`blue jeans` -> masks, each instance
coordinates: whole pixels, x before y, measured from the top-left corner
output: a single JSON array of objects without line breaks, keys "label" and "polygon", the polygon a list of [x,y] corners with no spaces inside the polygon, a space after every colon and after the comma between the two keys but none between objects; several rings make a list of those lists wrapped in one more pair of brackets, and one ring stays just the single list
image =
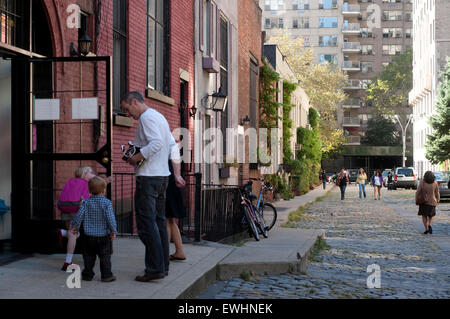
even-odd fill
[{"label": "blue jeans", "polygon": [[339,185],[341,192],[341,199],[342,201],[345,197],[345,192],[347,185],[341,185],[340,187]]},{"label": "blue jeans", "polygon": [[136,176],[135,206],[136,216],[136,223],[139,237],[145,247],[145,271],[147,275],[154,274],[161,274],[169,270],[169,248],[168,235],[166,225],[165,209],[166,191],[168,183],[168,177],[158,177]]},{"label": "blue jeans", "polygon": [[364,198],[366,198],[365,185],[366,184],[358,184],[359,186],[359,198],[362,198],[362,193],[364,194]]}]

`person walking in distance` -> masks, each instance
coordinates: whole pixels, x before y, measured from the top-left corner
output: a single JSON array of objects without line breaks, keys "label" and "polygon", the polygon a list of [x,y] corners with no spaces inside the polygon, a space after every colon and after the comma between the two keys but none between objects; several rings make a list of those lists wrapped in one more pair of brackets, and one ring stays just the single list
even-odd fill
[{"label": "person walking in distance", "polygon": [[362,199],[362,196],[363,194],[365,199],[366,197],[365,185],[367,180],[367,176],[363,168],[360,168],[358,173],[356,183],[358,184],[359,190],[359,198]]},{"label": "person walking in distance", "polygon": [[324,191],[326,189],[327,179],[326,171],[324,170],[323,169],[320,175],[320,179],[322,182]]},{"label": "person walking in distance", "polygon": [[347,185],[348,183],[349,185],[349,179],[347,174],[344,168],[342,168],[341,172],[338,174],[337,179],[337,184],[340,188],[341,194],[341,200],[344,200],[345,198],[345,192]]},{"label": "person walking in distance", "polygon": [[438,185],[435,180],[435,175],[431,171],[427,171],[424,175],[422,182],[420,183],[415,195],[416,205],[419,205],[419,210],[418,215],[422,216],[422,220],[425,227],[425,231],[424,234],[432,234],[432,229],[433,219],[436,214],[436,207],[440,200],[440,194]]},{"label": "person walking in distance", "polygon": [[[141,93],[134,91],[126,94],[121,101],[121,106],[128,116],[138,121],[134,143],[141,151],[126,161],[131,165],[135,166],[136,180],[135,205],[138,234],[145,247],[145,275],[135,277],[135,281],[146,282],[163,278],[168,275],[169,261],[169,246],[165,213],[166,190],[168,185],[168,178],[170,174],[168,163],[169,155],[172,148],[176,143],[170,131],[169,124],[162,114],[147,106]],[[185,182],[179,174],[173,177],[177,183]],[[136,165],[143,160],[142,164]]]},{"label": "person walking in distance", "polygon": [[378,195],[378,200],[381,200],[381,188],[383,184],[383,179],[382,174],[380,170],[377,170],[373,176],[371,182],[374,189],[374,196],[376,201],[377,199],[377,193]]}]

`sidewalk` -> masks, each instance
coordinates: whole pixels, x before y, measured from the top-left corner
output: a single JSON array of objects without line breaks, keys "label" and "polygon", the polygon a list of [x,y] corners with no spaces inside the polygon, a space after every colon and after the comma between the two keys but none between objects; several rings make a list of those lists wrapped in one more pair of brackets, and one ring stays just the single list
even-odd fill
[{"label": "sidewalk", "polygon": [[[241,247],[208,242],[185,244],[186,261],[170,263],[169,277],[154,282],[142,283],[134,281],[134,277],[144,272],[144,246],[138,238],[119,238],[114,241],[114,253],[112,257],[113,271],[118,280],[109,284],[100,282],[99,262],[97,261],[94,280],[90,282],[81,281],[81,289],[68,289],[66,283],[69,274],[60,270],[65,255],[38,255],[0,267],[0,298],[41,298],[46,299],[61,298],[65,299],[84,298],[146,298],[170,299],[179,298],[194,298],[216,280],[226,280],[240,275],[244,270],[251,271],[255,274],[273,274],[306,271],[306,257],[318,238],[324,235],[323,230],[312,230],[281,228],[280,224],[287,219],[288,213],[326,194],[320,187],[303,196],[299,196],[289,201],[280,201],[273,204],[277,207],[280,221],[269,233],[269,238],[258,241],[249,240]],[[74,263],[82,265],[82,255],[74,255]],[[175,250],[172,244],[171,252]]]}]

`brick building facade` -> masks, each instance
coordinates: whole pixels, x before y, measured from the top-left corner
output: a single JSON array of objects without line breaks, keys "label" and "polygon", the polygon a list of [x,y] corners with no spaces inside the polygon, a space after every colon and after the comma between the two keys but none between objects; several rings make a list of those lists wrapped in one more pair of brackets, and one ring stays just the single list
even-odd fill
[{"label": "brick building facade", "polygon": [[[20,235],[14,226],[30,220],[50,221],[59,219],[59,213],[54,205],[64,184],[73,174],[74,169],[81,165],[90,165],[99,173],[105,172],[104,167],[91,160],[77,160],[27,161],[28,153],[94,153],[105,143],[107,135],[106,118],[106,87],[108,82],[105,62],[36,62],[26,65],[17,58],[71,57],[71,43],[76,52],[80,36],[87,34],[92,40],[89,56],[99,56],[112,57],[112,131],[112,173],[128,173],[130,177],[120,181],[121,175],[114,175],[117,179],[112,186],[112,195],[115,200],[117,188],[125,189],[128,202],[132,200],[133,168],[121,160],[120,145],[133,140],[137,123],[125,117],[120,107],[120,97],[127,91],[139,91],[145,96],[147,105],[162,113],[168,120],[171,130],[184,126],[189,129],[193,127],[187,108],[194,104],[194,10],[193,0],[171,1],[131,0],[92,1],[88,0],[32,0],[28,1],[10,1],[2,6],[2,35],[0,41],[0,56],[12,59],[10,63],[0,66],[9,72],[8,80],[12,89],[2,109],[12,111],[11,132],[8,144],[12,159],[8,166],[25,166],[23,171],[13,167],[12,172],[0,193],[1,197],[5,198],[13,213],[13,234]],[[19,121],[27,126],[27,114],[21,114],[17,106],[33,104],[26,93],[33,89],[33,99],[59,99],[59,119],[51,121],[32,121],[31,128],[19,133]],[[97,97],[99,113],[98,120],[73,121],[71,112],[72,98],[82,98]],[[25,207],[18,195],[21,190],[30,190],[29,207]],[[13,180],[19,178],[27,181],[30,176],[31,185],[14,185]],[[29,146],[27,150],[14,151],[15,142]],[[81,28],[73,27],[78,17]],[[16,79],[21,70],[24,74],[22,79]],[[31,87],[27,87],[27,79],[30,79]],[[74,5],[79,5],[79,13]],[[20,80],[22,85],[15,85]]]}]

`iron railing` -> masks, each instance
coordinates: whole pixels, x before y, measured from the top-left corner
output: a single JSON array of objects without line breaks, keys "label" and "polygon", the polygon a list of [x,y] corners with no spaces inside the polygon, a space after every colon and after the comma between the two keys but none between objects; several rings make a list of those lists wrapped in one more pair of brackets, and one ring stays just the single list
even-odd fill
[{"label": "iron railing", "polygon": [[[230,237],[243,231],[241,224],[242,218],[242,213],[240,205],[240,198],[238,186],[234,185],[223,185],[201,184],[202,175],[200,173],[183,175],[187,185],[184,190],[184,199],[186,210],[186,217],[179,221],[179,228],[184,242],[205,240],[214,241],[218,241]],[[113,199],[112,199],[119,235],[137,235],[137,230],[135,216],[134,194],[135,190],[135,177],[134,173],[113,173]]]}]

